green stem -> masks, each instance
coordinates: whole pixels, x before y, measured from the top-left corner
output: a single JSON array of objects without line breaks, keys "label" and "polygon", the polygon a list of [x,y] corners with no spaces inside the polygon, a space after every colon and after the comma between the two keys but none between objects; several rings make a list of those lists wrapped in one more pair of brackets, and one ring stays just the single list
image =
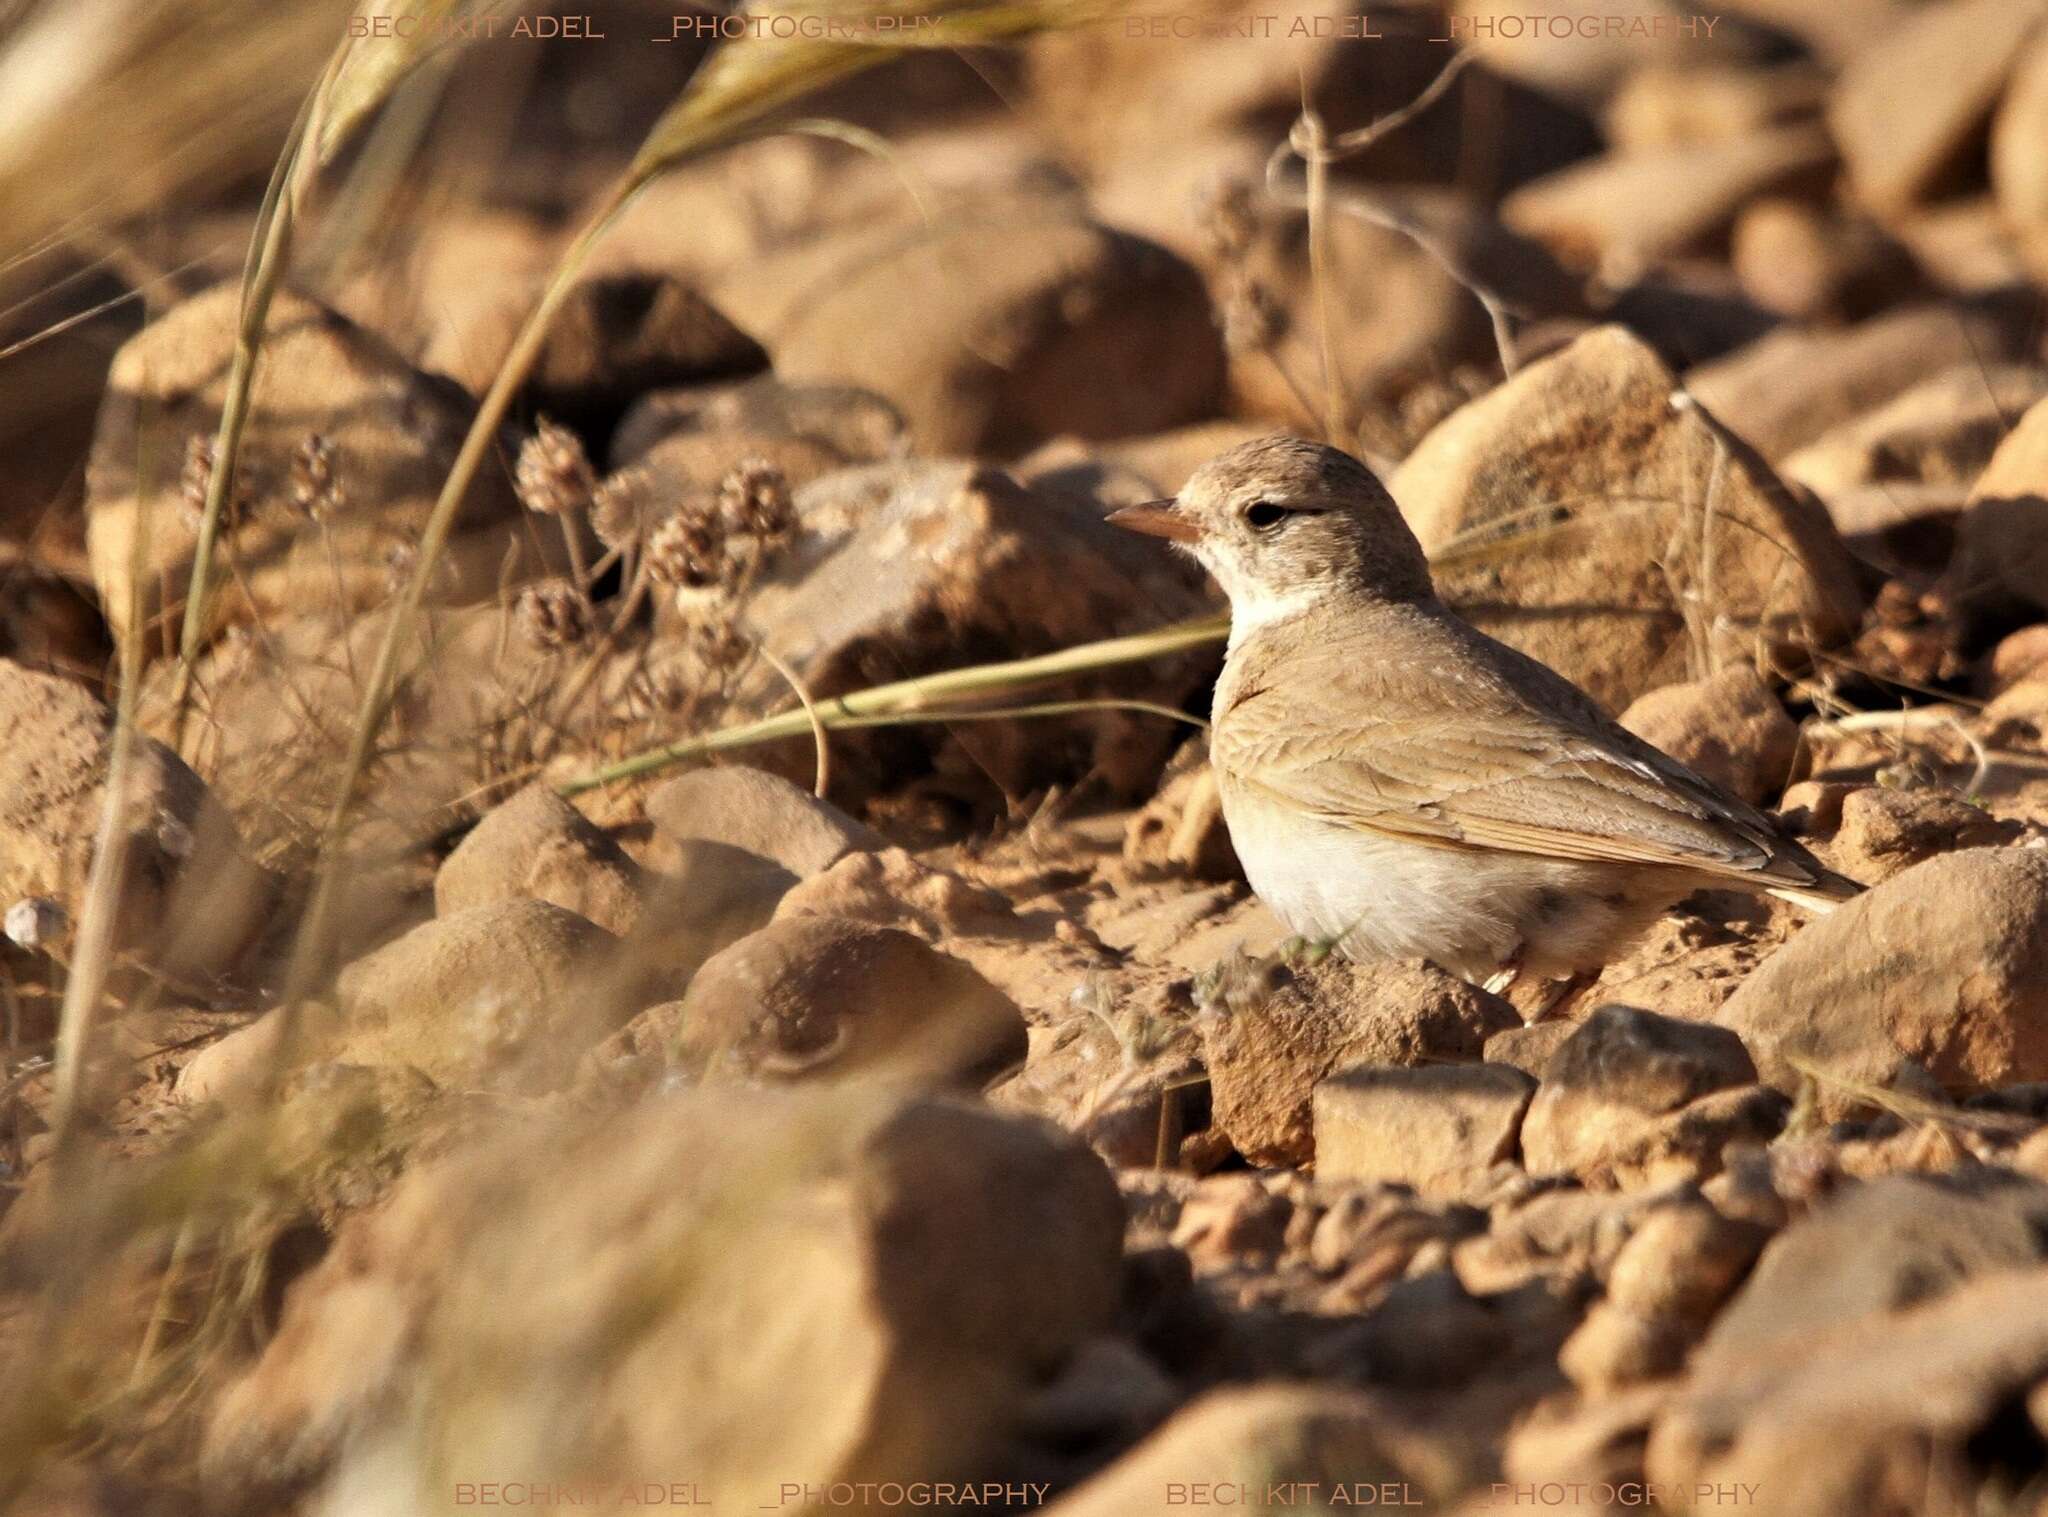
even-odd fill
[{"label": "green stem", "polygon": [[[1080,701],[980,711],[946,706],[947,700],[1018,688],[1158,657],[1221,641],[1228,633],[1228,617],[1210,617],[1151,632],[1085,644],[1031,658],[963,668],[882,685],[813,703],[816,722],[829,729],[901,724],[910,721],[950,722],[1061,714],[1086,709],[1128,709],[1192,722],[1197,720],[1173,708],[1142,701]],[[559,786],[560,793],[568,796],[658,770],[678,762],[808,734],[813,730],[813,713],[800,709],[650,750]]]}]

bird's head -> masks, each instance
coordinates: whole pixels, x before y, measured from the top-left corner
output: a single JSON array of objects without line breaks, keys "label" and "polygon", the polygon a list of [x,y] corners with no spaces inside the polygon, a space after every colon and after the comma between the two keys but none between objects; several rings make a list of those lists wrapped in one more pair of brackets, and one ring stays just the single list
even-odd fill
[{"label": "bird's head", "polygon": [[1240,445],[1196,469],[1176,498],[1121,508],[1108,518],[1119,526],[1168,539],[1190,550],[1225,590],[1238,617],[1260,617],[1334,589],[1353,589],[1387,600],[1415,600],[1433,594],[1426,558],[1385,487],[1364,465],[1339,449],[1277,435]]}]

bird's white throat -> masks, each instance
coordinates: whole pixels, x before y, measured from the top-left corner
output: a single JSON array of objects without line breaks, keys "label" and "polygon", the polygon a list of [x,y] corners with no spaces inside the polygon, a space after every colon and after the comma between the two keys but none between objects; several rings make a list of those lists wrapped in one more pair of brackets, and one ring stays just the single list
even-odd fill
[{"label": "bird's white throat", "polygon": [[1308,583],[1280,593],[1260,590],[1232,598],[1229,647],[1234,649],[1242,640],[1258,630],[1300,615],[1331,593],[1332,586],[1320,583]]}]

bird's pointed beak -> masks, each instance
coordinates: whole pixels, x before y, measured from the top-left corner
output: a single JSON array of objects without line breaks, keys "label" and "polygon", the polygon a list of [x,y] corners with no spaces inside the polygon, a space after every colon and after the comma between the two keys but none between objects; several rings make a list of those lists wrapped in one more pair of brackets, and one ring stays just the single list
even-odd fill
[{"label": "bird's pointed beak", "polygon": [[1125,506],[1113,511],[1105,518],[1109,523],[1128,530],[1185,544],[1195,542],[1201,535],[1198,525],[1179,509],[1175,500],[1169,498]]}]

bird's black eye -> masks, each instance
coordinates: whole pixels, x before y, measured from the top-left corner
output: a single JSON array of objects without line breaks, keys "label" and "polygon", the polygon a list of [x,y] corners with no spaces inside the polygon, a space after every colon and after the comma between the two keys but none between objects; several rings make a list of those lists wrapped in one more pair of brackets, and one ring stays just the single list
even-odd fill
[{"label": "bird's black eye", "polygon": [[1269,501],[1261,500],[1253,503],[1243,511],[1244,520],[1255,530],[1265,531],[1275,527],[1286,518],[1287,512],[1284,508]]}]

